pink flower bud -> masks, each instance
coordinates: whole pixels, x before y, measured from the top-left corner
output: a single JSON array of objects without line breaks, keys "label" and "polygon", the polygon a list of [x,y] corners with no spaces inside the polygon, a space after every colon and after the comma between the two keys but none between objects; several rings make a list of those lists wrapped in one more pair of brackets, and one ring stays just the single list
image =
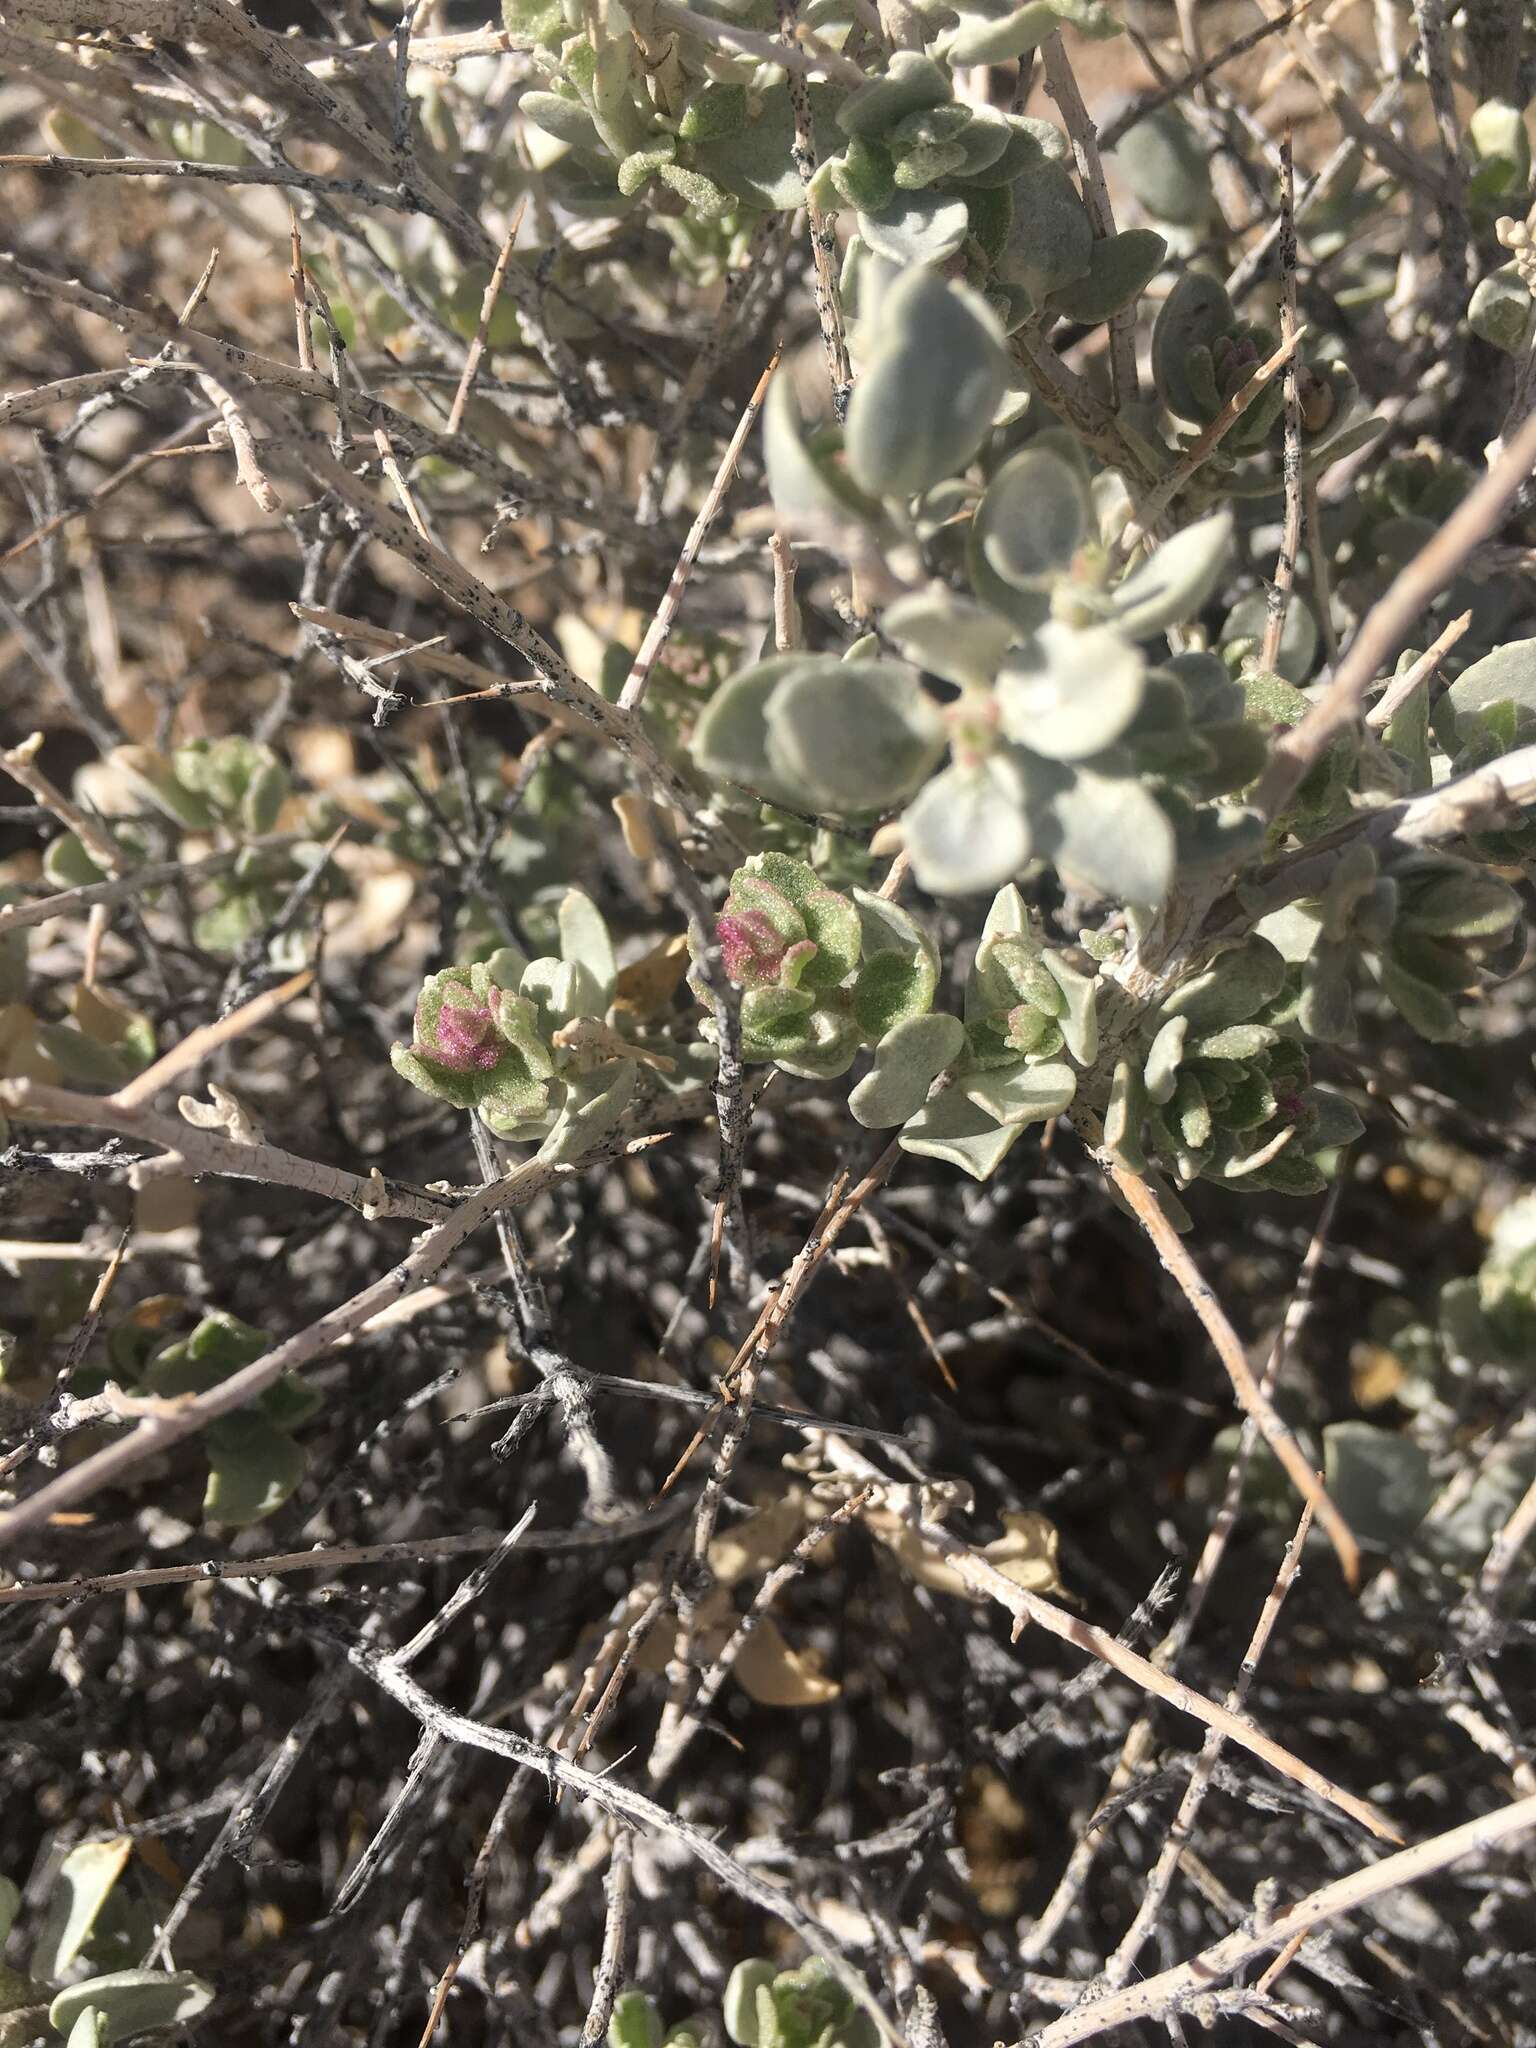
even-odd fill
[{"label": "pink flower bud", "polygon": [[720,914],[716,924],[716,935],[728,977],[737,987],[752,988],[775,984],[779,979],[786,950],[786,940],[764,913],[752,909],[739,912]]},{"label": "pink flower bud", "polygon": [[438,1013],[435,1030],[430,1043],[418,1042],[423,1054],[453,1072],[487,1071],[495,1067],[505,1048],[496,1038],[490,1009],[482,1007],[456,1007],[444,1002]]}]

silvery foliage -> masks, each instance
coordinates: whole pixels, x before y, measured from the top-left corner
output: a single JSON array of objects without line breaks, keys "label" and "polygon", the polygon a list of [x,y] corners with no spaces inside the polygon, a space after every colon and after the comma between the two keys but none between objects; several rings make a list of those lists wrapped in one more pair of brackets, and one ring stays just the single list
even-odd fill
[{"label": "silvery foliage", "polygon": [[[878,2048],[879,2030],[872,2018],[856,2006],[852,1996],[827,1963],[815,1957],[794,1970],[781,1970],[765,1959],[751,1958],[735,1965],[723,1993],[721,2017],[726,2038],[738,2048]],[[667,2029],[655,2001],[644,1992],[630,1990],[616,2000],[607,2033],[608,2048],[699,2048],[718,2037],[713,2019],[703,2014]]]},{"label": "silvery foliage", "polygon": [[[186,2027],[214,2002],[214,1987],[191,1971],[101,1967],[126,1949],[143,1948],[153,1936],[153,1918],[117,1883],[132,1855],[132,1838],[120,1836],[80,1844],[60,1861],[21,1969],[0,1963],[0,2043],[32,2041],[49,2029],[72,2048],[97,2048],[151,2031]],[[10,1879],[0,1874],[0,1946],[8,1940],[22,1903],[21,1889]]]},{"label": "silvery foliage", "polygon": [[[1059,29],[1111,37],[1120,12],[1098,0],[920,9],[926,47],[865,56],[863,85],[802,81],[645,0],[505,0],[505,24],[544,75],[522,107],[547,137],[561,203],[611,213],[643,202],[689,264],[725,267],[765,216],[803,202],[853,218],[839,288],[855,378],[845,418],[804,418],[786,369],[771,384],[762,431],[779,529],[847,565],[869,629],[844,651],[792,648],[741,667],[713,691],[692,729],[691,757],[727,805],[758,806],[757,852],[732,876],[717,935],[726,972],[740,990],[743,1055],[808,1079],[838,1079],[868,1056],[849,1103],[858,1120],[984,1177],[1030,1124],[1083,1105],[1116,1155],[1166,1194],[1200,1175],[1239,1190],[1316,1191],[1359,1125],[1347,1103],[1312,1084],[1308,1046],[1348,1042],[1361,989],[1432,1039],[1459,1031],[1458,997],[1508,969],[1523,940],[1514,894],[1476,863],[1525,855],[1525,832],[1492,835],[1457,855],[1380,859],[1361,839],[1319,893],[1183,965],[1176,985],[1126,1009],[1101,1049],[1095,1020],[1118,946],[1208,877],[1238,889],[1250,865],[1510,747],[1536,725],[1536,645],[1484,646],[1431,717],[1427,687],[1412,694],[1381,741],[1338,740],[1272,821],[1246,801],[1276,735],[1305,716],[1321,635],[1306,598],[1295,595],[1272,671],[1260,667],[1266,600],[1238,577],[1234,534],[1244,501],[1275,500],[1284,399],[1275,376],[1234,420],[1231,405],[1278,342],[1199,260],[1214,205],[1205,150],[1175,106],[1142,118],[1119,142],[1121,171],[1156,225],[1097,236],[1060,126],[956,98],[954,67],[1023,57]],[[545,1134],[567,1081],[542,990],[552,970],[497,957],[428,992],[400,1071],[514,1136]],[[951,1011],[937,949],[921,917],[816,872],[831,827],[895,824],[921,890],[991,908]],[[1058,322],[1089,329],[1137,310],[1155,281],[1151,397],[1116,412],[1044,407],[1034,380]],[[1303,484],[1373,437],[1348,370],[1325,343],[1296,361]],[[1369,604],[1423,515],[1441,517],[1465,486],[1448,468],[1422,479],[1393,463],[1406,498],[1355,520],[1348,601]],[[1473,117],[1470,204],[1488,221],[1529,173],[1519,116],[1492,104]],[[1054,870],[1077,901],[1125,909],[1071,948],[1047,943],[1015,885]],[[1362,202],[1347,176],[1308,215],[1308,237],[1345,246]],[[1141,528],[1137,510],[1216,423],[1222,433]],[[719,0],[717,18],[760,31],[778,22],[760,0]],[[823,8],[813,26],[835,50],[851,23]],[[467,1015],[484,1022],[473,1046],[444,1046]]]}]

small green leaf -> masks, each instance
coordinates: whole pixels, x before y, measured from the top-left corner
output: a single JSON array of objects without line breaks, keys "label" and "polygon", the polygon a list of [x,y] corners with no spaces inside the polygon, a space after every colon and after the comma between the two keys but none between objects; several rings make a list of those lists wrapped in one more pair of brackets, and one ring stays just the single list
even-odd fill
[{"label": "small green leaf", "polygon": [[576,967],[583,978],[581,1014],[601,1018],[611,1000],[617,967],[607,924],[591,899],[583,891],[573,888],[564,893],[557,912],[562,959]]},{"label": "small green leaf", "polygon": [[1148,1050],[1143,1072],[1144,1087],[1151,1103],[1159,1107],[1172,1101],[1177,1083],[1189,1021],[1183,1017],[1169,1017],[1158,1029]]},{"label": "small green leaf", "polygon": [[848,136],[880,136],[912,112],[950,102],[952,95],[951,81],[944,68],[918,50],[898,49],[891,54],[882,77],[872,79],[846,99],[837,112],[837,123]]},{"label": "small green leaf", "polygon": [[1390,955],[1381,955],[1377,964],[1378,977],[1384,992],[1406,1021],[1419,1035],[1432,1042],[1451,1043],[1462,1037],[1458,1010],[1446,993],[1412,973]]},{"label": "small green leaf", "polygon": [[248,1411],[222,1418],[206,1431],[205,1440],[209,1469],[202,1510],[207,1520],[235,1527],[246,1527],[276,1511],[300,1485],[307,1465],[307,1453],[287,1432],[271,1425],[258,1413]]},{"label": "small green leaf", "polygon": [[978,294],[961,285],[951,285],[925,267],[907,273],[881,300],[880,342],[859,376],[849,410],[846,439],[848,465],[857,484],[874,493],[911,496],[935,484],[968,464],[989,429],[1008,382],[1008,360],[1000,327]]},{"label": "small green leaf", "polygon": [[1236,326],[1236,315],[1224,286],[1206,272],[1191,269],[1183,271],[1161,307],[1153,330],[1151,359],[1154,381],[1164,404],[1181,419],[1202,420],[1212,408],[1198,395],[1191,379],[1191,357],[1195,352],[1205,349]]},{"label": "small green leaf", "polygon": [[679,139],[690,142],[702,142],[736,132],[749,118],[748,88],[740,84],[707,83],[691,97],[678,127]]},{"label": "small green leaf", "polygon": [[1025,0],[1025,4],[1005,13],[996,14],[983,7],[958,9],[959,26],[948,33],[943,48],[952,62],[965,66],[1001,63],[1028,53],[1055,32],[1061,23],[1061,13],[1051,0]]},{"label": "small green leaf", "polygon": [[50,843],[43,857],[43,877],[57,890],[94,884],[105,879],[104,872],[90,856],[76,834],[68,831]]},{"label": "small green leaf", "polygon": [[694,728],[691,746],[693,760],[703,773],[716,779],[741,784],[768,800],[793,801],[791,793],[781,785],[768,757],[767,706],[779,684],[797,669],[804,657],[789,654],[761,662],[728,679],[713,694]]},{"label": "small green leaf", "polygon": [[[795,123],[789,90],[778,85],[759,95],[749,95],[742,125],[692,144],[693,168],[703,173],[714,185],[755,207],[771,211],[790,211],[803,201],[803,187],[794,152]],[[828,118],[835,96],[829,88],[817,85],[809,89],[817,161],[826,156],[831,138]]]},{"label": "small green leaf", "polygon": [[940,1012],[914,1016],[893,1026],[877,1043],[872,1069],[849,1094],[849,1109],[865,1128],[882,1128],[906,1122],[922,1106],[934,1081],[959,1055],[965,1044],[965,1030],[958,1018]]},{"label": "small green leaf", "polygon": [[904,844],[920,887],[939,895],[964,895],[991,889],[1020,871],[1030,856],[1031,838],[1022,777],[1004,754],[993,754],[971,765],[953,764],[928,783],[904,812],[902,822]]},{"label": "small green leaf", "polygon": [[1279,1033],[1270,1027],[1251,1023],[1238,1023],[1195,1037],[1188,1042],[1187,1053],[1189,1058],[1225,1061],[1244,1061],[1252,1059],[1278,1042]]},{"label": "small green leaf", "polygon": [[663,2030],[661,2018],[654,2003],[645,1993],[635,1990],[624,1991],[615,2001],[607,2032],[608,2048],[662,2048]]},{"label": "small green leaf", "polygon": [[995,269],[1002,282],[1025,289],[1036,307],[1043,307],[1049,296],[1090,275],[1094,240],[1089,216],[1072,178],[1063,163],[1045,160],[1028,168],[1013,187],[1014,215],[1008,243]]},{"label": "small green leaf", "polygon": [[879,522],[880,506],[858,490],[845,470],[825,459],[805,437],[790,379],[778,373],[771,383],[764,409],[764,448],[770,491],[781,526],[788,534],[833,545],[858,539],[862,530]]},{"label": "small green leaf", "polygon": [[110,2043],[150,2030],[185,2024],[202,2012],[214,2001],[214,1988],[189,1972],[128,1970],[86,1980],[58,1993],[49,2009],[49,2022],[59,2034],[69,2035],[82,2011],[94,2007],[105,2015],[105,2029],[99,2038]]},{"label": "small green leaf", "polygon": [[[939,954],[927,936],[918,932],[913,945],[883,945],[870,948],[853,984],[851,999],[852,1016],[864,1038],[875,1043],[898,1024],[930,1010],[939,979]],[[860,911],[867,929],[870,915],[861,900]]]},{"label": "small green leaf", "polygon": [[768,754],[780,782],[804,794],[812,806],[850,816],[880,811],[902,800],[921,782],[944,749],[944,726],[938,710],[907,671],[873,661],[840,662],[830,657],[807,657],[780,683],[767,704]]},{"label": "small green leaf", "polygon": [[1509,930],[1520,914],[1520,900],[1508,884],[1468,863],[1434,855],[1421,863],[1403,863],[1392,872],[1398,888],[1398,918],[1402,925],[1429,935],[1451,936],[1467,940],[1495,938]]},{"label": "small green leaf", "polygon": [[593,156],[602,152],[602,143],[590,114],[580,100],[570,100],[561,92],[525,92],[517,103],[530,122],[574,150],[584,150]]},{"label": "small green leaf", "polygon": [[105,2011],[95,2006],[86,2006],[79,2012],[69,2030],[67,2048],[103,2048],[108,2039],[108,2017]]},{"label": "small green leaf", "polygon": [[1115,1066],[1104,1122],[1104,1143],[1121,1164],[1138,1173],[1145,1171],[1147,1163],[1140,1132],[1146,1113],[1146,1100],[1140,1071],[1131,1059],[1120,1059]]}]

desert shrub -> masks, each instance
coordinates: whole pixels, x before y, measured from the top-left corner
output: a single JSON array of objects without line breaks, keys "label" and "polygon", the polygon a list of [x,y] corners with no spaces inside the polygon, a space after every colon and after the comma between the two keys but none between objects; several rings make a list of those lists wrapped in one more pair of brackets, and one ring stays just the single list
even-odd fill
[{"label": "desert shrub", "polygon": [[[1530,1824],[1523,1548],[1536,1517],[1529,936],[1536,760],[1536,393],[1529,30],[1519,6],[1221,7],[510,0],[490,27],[456,10],[244,12],[215,0],[15,0],[2,21],[9,334],[0,911],[0,1142],[4,1142],[0,1658],[18,1727],[0,2040],[208,2037],[817,2048],[1258,2023],[1296,2038],[1525,2039],[1532,1990],[1517,1834]],[[1250,1985],[1245,1965],[1371,1901],[1386,1932],[1321,1934]],[[1433,1837],[1418,1861],[1370,1871],[1377,1843]]]}]

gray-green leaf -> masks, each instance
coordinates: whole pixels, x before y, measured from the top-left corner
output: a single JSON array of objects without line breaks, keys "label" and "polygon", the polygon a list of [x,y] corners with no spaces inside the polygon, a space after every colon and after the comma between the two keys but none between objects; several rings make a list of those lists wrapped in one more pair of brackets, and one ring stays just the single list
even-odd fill
[{"label": "gray-green leaf", "polygon": [[1004,464],[993,477],[975,512],[975,535],[988,565],[1008,584],[1028,589],[1046,587],[1067,570],[1090,525],[1089,497],[1080,471],[1063,456],[1048,448],[1026,447]]},{"label": "gray-green leaf", "polygon": [[82,2011],[93,2007],[105,2014],[106,2026],[101,2038],[110,2043],[144,2031],[186,2023],[206,2009],[215,1997],[213,1987],[189,1972],[130,1970],[97,1977],[61,1990],[49,2009],[50,2024],[61,2034],[68,2035]]},{"label": "gray-green leaf", "polygon": [[923,779],[944,750],[944,726],[938,710],[908,671],[874,661],[839,662],[830,657],[809,657],[798,665],[773,693],[766,707],[768,756],[778,778],[818,808],[854,815],[883,810],[905,798]]},{"label": "gray-green leaf", "polygon": [[1003,1125],[953,1086],[928,1103],[903,1127],[898,1141],[904,1151],[953,1163],[977,1180],[984,1180],[996,1169],[1026,1127],[1021,1123]]},{"label": "gray-green leaf", "polygon": [[1079,772],[1070,788],[1057,795],[1053,808],[1060,835],[1055,853],[1056,863],[1106,895],[1149,908],[1161,902],[1172,882],[1175,846],[1172,823],[1150,792],[1133,777],[1110,777],[1086,770]]},{"label": "gray-green leaf", "polygon": [[1031,838],[1022,779],[1005,755],[993,755],[973,764],[952,764],[925,786],[902,816],[904,843],[920,886],[937,895],[963,895],[994,888],[1020,871],[1030,856]]},{"label": "gray-green leaf", "polygon": [[999,676],[997,690],[1004,728],[1013,740],[1048,759],[1073,762],[1097,754],[1119,737],[1134,718],[1142,699],[1146,662],[1137,648],[1108,626],[1077,629],[1053,619],[1042,626],[1031,645],[1017,652]]},{"label": "gray-green leaf", "polygon": [[942,1012],[933,1012],[900,1022],[878,1042],[871,1070],[850,1093],[849,1108],[856,1119],[867,1128],[882,1128],[906,1122],[923,1104],[934,1081],[958,1057],[965,1043],[965,1030],[959,1019]]},{"label": "gray-green leaf", "polygon": [[881,302],[881,341],[857,381],[849,411],[846,436],[847,461],[856,483],[873,492],[909,497],[963,468],[984,439],[1008,382],[1008,360],[1001,328],[979,295],[963,286],[949,284],[925,267],[905,275]]},{"label": "gray-green leaf", "polygon": [[1178,532],[1120,584],[1113,594],[1114,618],[1122,632],[1139,639],[1196,616],[1218,585],[1230,549],[1233,525],[1231,512],[1224,509]]}]

